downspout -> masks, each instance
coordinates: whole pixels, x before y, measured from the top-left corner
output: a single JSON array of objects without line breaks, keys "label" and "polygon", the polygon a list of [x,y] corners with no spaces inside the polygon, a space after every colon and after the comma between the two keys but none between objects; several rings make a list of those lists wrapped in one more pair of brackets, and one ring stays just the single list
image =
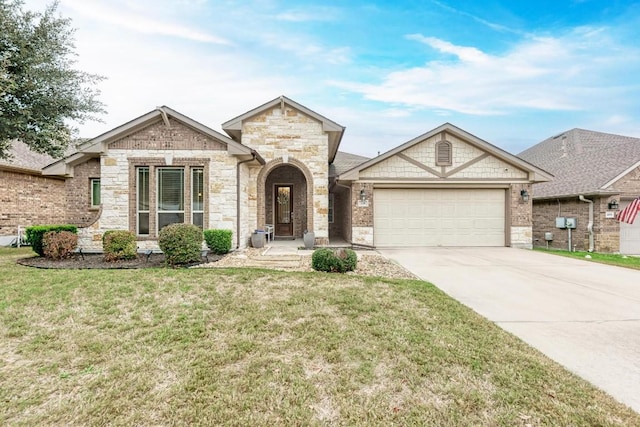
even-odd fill
[{"label": "downspout", "polygon": [[240,165],[244,163],[250,162],[256,160],[257,154],[253,149],[251,152],[252,158],[238,162],[237,165],[236,181],[237,187],[237,199],[236,214],[237,218],[236,222],[237,228],[236,232],[237,238],[236,249],[239,249],[240,243],[240,197],[241,193],[240,188]]},{"label": "downspout", "polygon": [[583,202],[589,203],[589,218],[587,227],[589,234],[589,247],[588,252],[594,252],[594,235],[593,231],[594,211],[593,204],[595,203],[591,200],[587,199],[582,195],[579,195],[579,200]]}]

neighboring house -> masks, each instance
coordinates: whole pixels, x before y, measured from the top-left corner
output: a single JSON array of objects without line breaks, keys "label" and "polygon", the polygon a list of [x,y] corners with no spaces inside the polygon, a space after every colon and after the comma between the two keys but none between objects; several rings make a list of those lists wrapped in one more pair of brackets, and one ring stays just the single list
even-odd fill
[{"label": "neighboring house", "polygon": [[[620,252],[626,254],[640,254],[640,220],[633,224],[619,223],[615,218],[615,214],[632,200],[640,195],[640,138],[636,138],[578,129],[573,129],[543,141],[519,154],[520,157],[552,173],[555,177],[554,181],[535,184],[533,190],[533,215],[534,245],[548,246],[555,248],[585,250],[591,249],[600,252]],[[569,229],[556,227],[556,218],[577,218],[576,228],[571,230],[571,245],[569,241]]]},{"label": "neighboring house", "polygon": [[60,223],[65,222],[65,179],[60,177],[43,176],[41,170],[45,166],[55,160],[49,156],[32,152],[27,145],[19,141],[13,141],[9,159],[0,159],[0,245],[9,244],[18,235],[18,227],[24,227],[39,224]]},{"label": "neighboring house", "polygon": [[531,184],[552,179],[548,173],[450,124],[445,124],[372,160],[338,151],[345,127],[285,97],[279,97],[223,124],[224,135],[167,107],[161,107],[80,145],[77,152],[43,168],[43,175],[66,179],[68,207],[67,221],[80,225],[80,244],[83,248],[101,250],[101,236],[106,230],[125,229],[137,234],[139,248],[156,249],[159,230],[165,225],[177,222],[194,223],[206,229],[217,228],[232,229],[235,247],[246,247],[254,230],[272,226],[276,238],[298,238],[307,231],[314,232],[317,246],[337,242],[369,247],[402,246],[497,246],[532,247],[531,203],[523,200],[521,192],[531,191]]}]

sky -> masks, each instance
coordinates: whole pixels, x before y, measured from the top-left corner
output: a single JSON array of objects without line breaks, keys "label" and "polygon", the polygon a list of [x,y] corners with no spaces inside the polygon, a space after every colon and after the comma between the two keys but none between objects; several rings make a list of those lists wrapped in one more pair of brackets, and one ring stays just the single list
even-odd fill
[{"label": "sky", "polygon": [[[58,12],[76,29],[76,68],[107,77],[98,85],[106,111],[101,121],[78,124],[80,137],[93,138],[164,104],[222,133],[221,124],[283,94],[346,128],[340,150],[372,158],[448,122],[514,155],[547,138],[575,128],[640,137],[640,1],[596,0],[546,0],[526,1],[488,0],[304,1],[262,0],[59,0]],[[25,10],[43,10],[51,1],[25,0]]]}]

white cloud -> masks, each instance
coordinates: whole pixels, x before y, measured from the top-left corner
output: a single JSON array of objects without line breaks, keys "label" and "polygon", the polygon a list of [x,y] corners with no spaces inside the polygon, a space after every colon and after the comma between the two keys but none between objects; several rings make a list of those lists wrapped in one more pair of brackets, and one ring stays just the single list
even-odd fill
[{"label": "white cloud", "polygon": [[612,44],[604,28],[579,28],[565,36],[528,38],[515,45],[507,52],[500,54],[488,54],[474,47],[457,46],[447,41],[415,34],[406,37],[428,45],[441,54],[447,54],[441,59],[433,60],[422,66],[390,72],[382,76],[381,84],[338,81],[331,82],[336,86],[363,94],[366,99],[428,109],[447,110],[466,114],[483,115],[505,114],[515,109],[556,110],[577,110],[588,109],[596,102],[606,102],[605,97],[611,97],[625,90],[615,78],[620,69],[639,69],[638,52]]},{"label": "white cloud", "polygon": [[276,15],[276,19],[283,21],[294,22],[328,22],[337,20],[341,14],[340,10],[332,7],[310,6],[310,7],[286,10]]},{"label": "white cloud", "polygon": [[231,43],[226,39],[186,25],[182,25],[160,18],[150,17],[149,9],[137,7],[129,7],[129,4],[109,3],[98,1],[79,1],[67,0],[62,5],[81,16],[103,23],[117,26],[135,32],[146,34],[154,34],[173,37],[200,42],[226,45]]}]

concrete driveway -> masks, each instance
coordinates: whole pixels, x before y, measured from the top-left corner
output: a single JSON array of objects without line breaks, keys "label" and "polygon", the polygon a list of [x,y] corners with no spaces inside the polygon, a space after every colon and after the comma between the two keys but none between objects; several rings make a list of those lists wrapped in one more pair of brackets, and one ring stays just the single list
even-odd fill
[{"label": "concrete driveway", "polygon": [[383,255],[396,261],[421,278],[432,283],[452,297],[489,319],[619,400],[640,413],[640,271],[609,266],[521,249],[503,248],[412,248],[380,250]]}]

